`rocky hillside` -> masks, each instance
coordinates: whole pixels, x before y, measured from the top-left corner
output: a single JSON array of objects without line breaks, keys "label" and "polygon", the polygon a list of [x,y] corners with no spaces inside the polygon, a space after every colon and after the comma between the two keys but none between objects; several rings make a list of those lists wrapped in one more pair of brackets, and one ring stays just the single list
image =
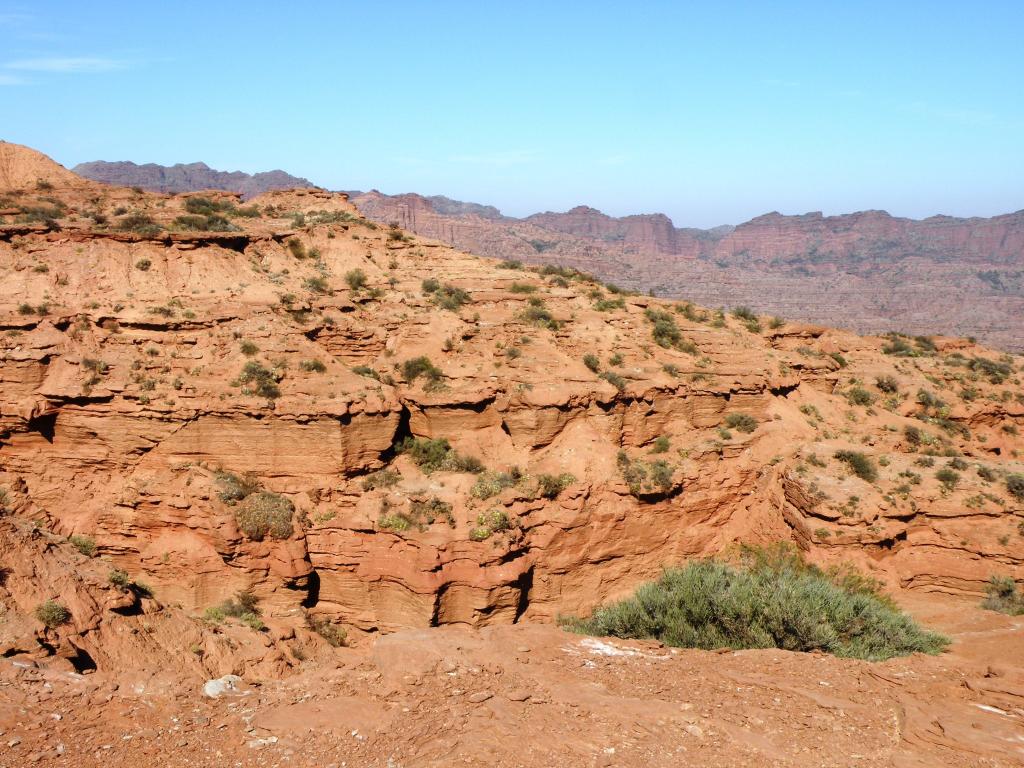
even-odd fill
[{"label": "rocky hillside", "polygon": [[129,161],[110,162],[104,161],[94,161],[77,165],[71,170],[84,178],[108,184],[140,188],[151,191],[166,193],[177,193],[207,190],[224,190],[237,192],[247,199],[273,190],[303,188],[314,188],[313,184],[304,178],[296,177],[279,170],[250,174],[238,171],[228,172],[215,170],[201,162],[166,166],[150,163],[140,165]]},{"label": "rocky hillside", "polygon": [[[743,224],[709,229],[677,228],[664,213],[613,218],[584,205],[563,213],[538,213],[522,219],[504,216],[493,206],[417,194],[386,195],[372,191],[347,193],[358,209],[377,224],[392,224],[472,253],[534,264],[553,263],[582,270],[635,291],[690,300],[713,307],[754,306],[758,311],[870,333],[897,332],[972,336],[1001,349],[1024,351],[1024,211],[988,219],[936,216],[921,221],[894,217],[880,210],[826,217],[817,212],[793,217],[771,212]],[[278,171],[255,175],[213,171],[201,163],[174,167],[97,162],[79,165],[73,170],[94,180],[168,193],[223,188],[249,197],[271,189],[314,186],[309,182]]]},{"label": "rocky hillside", "polygon": [[[0,567],[4,567],[0,655],[36,665],[63,659],[69,670],[160,668],[193,674],[298,675],[342,641],[362,647],[377,633],[456,624],[466,627],[545,623],[627,593],[672,563],[753,542],[790,541],[819,563],[858,562],[898,594],[979,596],[991,575],[1024,577],[1024,393],[1021,358],[950,337],[876,337],[623,293],[579,271],[558,267],[528,268],[477,256],[364,218],[343,194],[304,189],[268,193],[243,204],[236,193],[156,194],[80,180],[28,148],[0,143],[0,279],[7,288],[0,297]],[[382,676],[350,662],[345,687]],[[433,692],[438,701],[467,693],[453,682]],[[515,683],[497,681],[515,702],[525,701]]]},{"label": "rocky hillside", "polygon": [[687,299],[712,306],[754,306],[760,311],[872,333],[894,331],[974,336],[1000,348],[1021,351],[1024,334],[1024,211],[988,219],[961,219],[939,216],[919,221],[894,217],[880,210],[826,218],[817,212],[796,217],[771,213],[736,226],[705,230],[678,228],[663,214],[611,217],[584,205],[563,213],[541,213],[521,219],[481,215],[414,194],[390,196],[370,191],[352,197],[358,208],[376,222],[396,222],[410,230],[472,252],[534,264],[552,262],[582,269],[631,289]]}]

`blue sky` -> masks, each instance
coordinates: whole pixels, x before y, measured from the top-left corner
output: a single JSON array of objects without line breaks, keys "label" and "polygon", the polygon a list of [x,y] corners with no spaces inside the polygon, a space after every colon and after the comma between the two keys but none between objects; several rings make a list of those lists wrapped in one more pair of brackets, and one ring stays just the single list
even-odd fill
[{"label": "blue sky", "polygon": [[202,160],[219,169],[253,171],[281,168],[332,188],[413,191],[493,204],[512,216],[589,204],[612,214],[665,211],[682,227],[736,223],[767,211],[839,213],[878,207],[900,215],[991,215],[1024,208],[1024,2],[832,2],[489,2],[202,2],[0,2],[0,138],[37,147],[65,165],[96,159],[168,163]]}]

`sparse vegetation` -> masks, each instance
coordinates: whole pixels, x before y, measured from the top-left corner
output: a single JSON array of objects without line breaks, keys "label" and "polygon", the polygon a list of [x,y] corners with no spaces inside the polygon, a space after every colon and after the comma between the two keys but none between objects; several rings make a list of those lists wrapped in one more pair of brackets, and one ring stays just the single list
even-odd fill
[{"label": "sparse vegetation", "polygon": [[245,536],[254,541],[261,541],[268,536],[275,539],[285,539],[292,535],[293,529],[292,520],[294,512],[294,506],[291,501],[280,495],[264,491],[258,491],[249,494],[235,506],[235,516],[239,529]]},{"label": "sparse vegetation", "polygon": [[324,373],[327,369],[325,364],[321,361],[317,359],[305,360],[300,361],[299,366],[300,369],[307,372]]},{"label": "sparse vegetation", "polygon": [[75,535],[69,537],[68,541],[73,546],[82,554],[90,558],[95,556],[97,552],[97,545],[94,539],[83,535]]},{"label": "sparse vegetation", "polygon": [[598,373],[600,369],[600,360],[598,356],[592,353],[588,353],[583,356],[582,360],[585,366],[594,373]]},{"label": "sparse vegetation", "polygon": [[982,608],[1012,615],[1024,615],[1024,594],[1020,593],[1013,578],[1008,576],[998,576],[994,575],[990,579],[986,589],[987,598],[982,602]]},{"label": "sparse vegetation", "polygon": [[470,491],[470,495],[476,498],[484,500],[497,495],[507,488],[514,487],[522,478],[522,474],[516,469],[505,472],[485,471],[479,474]]},{"label": "sparse vegetation", "polygon": [[874,386],[876,386],[882,391],[888,394],[896,394],[899,390],[899,383],[894,376],[881,376],[874,381]]},{"label": "sparse vegetation", "polygon": [[570,485],[577,479],[571,473],[563,473],[558,475],[542,474],[537,477],[537,492],[540,497],[552,500],[556,498]]},{"label": "sparse vegetation", "polygon": [[607,370],[599,374],[599,378],[605,380],[619,391],[621,392],[625,390],[626,386],[626,381],[622,376],[615,372]]},{"label": "sparse vegetation", "polygon": [[358,291],[364,288],[367,283],[367,277],[365,272],[362,269],[356,268],[346,272],[344,278],[346,283],[352,291]]},{"label": "sparse vegetation", "polygon": [[936,479],[940,481],[945,491],[951,491],[955,489],[960,479],[960,474],[947,466],[938,470],[935,474]]},{"label": "sparse vegetation", "polygon": [[477,517],[476,526],[469,531],[470,538],[475,541],[483,541],[487,539],[495,533],[508,530],[512,527],[508,515],[502,510],[495,509],[488,512]]},{"label": "sparse vegetation", "polygon": [[875,482],[878,476],[877,469],[871,458],[860,452],[849,450],[839,450],[833,456],[838,460],[848,465],[851,471],[860,478],[868,482]]},{"label": "sparse vegetation", "polygon": [[416,438],[410,437],[404,439],[397,447],[398,452],[409,456],[425,474],[430,474],[436,471],[442,471],[480,473],[484,468],[481,462],[474,457],[462,456],[453,449],[447,439],[441,438]]},{"label": "sparse vegetation", "polygon": [[628,638],[655,638],[671,646],[709,649],[778,648],[797,651],[822,651],[843,657],[879,660],[919,652],[938,654],[949,644],[946,637],[924,630],[881,595],[865,577],[831,575],[803,561],[790,550],[746,553],[737,565],[715,560],[693,561],[680,568],[667,570],[657,582],[646,584],[631,598],[598,609],[589,619],[569,619],[564,624],[580,633]]},{"label": "sparse vegetation", "polygon": [[426,381],[425,388],[429,391],[442,388],[444,380],[444,375],[441,369],[437,368],[426,356],[420,356],[405,361],[402,366],[402,374],[406,381],[411,384],[422,375]]},{"label": "sparse vegetation", "polygon": [[47,627],[52,629],[69,621],[71,617],[69,610],[61,604],[52,599],[44,602],[38,605],[35,610],[35,617]]},{"label": "sparse vegetation", "polygon": [[647,462],[641,459],[631,459],[625,450],[619,450],[617,457],[617,466],[632,495],[638,498],[652,495],[657,496],[666,494],[673,490],[675,484],[673,480],[674,468],[664,460],[660,459],[651,462]]},{"label": "sparse vegetation", "polygon": [[332,623],[329,619],[321,617],[309,617],[307,621],[309,628],[325,640],[333,647],[343,647],[347,645],[347,630]]},{"label": "sparse vegetation", "polygon": [[725,427],[746,433],[751,433],[755,431],[758,425],[757,421],[752,415],[744,413],[731,413],[726,416],[724,423]]},{"label": "sparse vegetation", "polygon": [[239,383],[248,386],[252,393],[270,399],[275,399],[281,395],[278,385],[278,376],[256,360],[250,360],[245,365],[238,379]]},{"label": "sparse vegetation", "polygon": [[142,258],[135,262],[135,268],[139,270],[144,272],[148,271],[151,267],[152,263],[150,259],[146,258]]},{"label": "sparse vegetation", "polygon": [[369,491],[379,488],[389,488],[395,486],[401,479],[401,474],[394,470],[388,468],[384,468],[368,475],[363,481],[362,486],[365,491]]}]

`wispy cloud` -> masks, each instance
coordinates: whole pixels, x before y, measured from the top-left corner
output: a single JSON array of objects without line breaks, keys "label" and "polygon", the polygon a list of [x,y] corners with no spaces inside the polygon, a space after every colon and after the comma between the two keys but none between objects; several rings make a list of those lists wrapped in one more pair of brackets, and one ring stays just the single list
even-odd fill
[{"label": "wispy cloud", "polygon": [[87,57],[45,57],[19,60],[9,62],[4,65],[4,69],[19,71],[54,73],[97,73],[114,71],[126,68],[127,62],[107,58]]},{"label": "wispy cloud", "polygon": [[534,150],[513,150],[489,153],[456,155],[448,158],[450,162],[498,167],[508,167],[532,163],[539,159],[539,153]]},{"label": "wispy cloud", "polygon": [[20,76],[0,73],[0,86],[12,86],[25,84],[27,81]]},{"label": "wispy cloud", "polygon": [[990,111],[968,108],[963,108],[956,105],[942,106],[920,101],[914,101],[904,107],[911,112],[924,117],[967,126],[976,127],[998,124],[999,119],[998,115]]}]

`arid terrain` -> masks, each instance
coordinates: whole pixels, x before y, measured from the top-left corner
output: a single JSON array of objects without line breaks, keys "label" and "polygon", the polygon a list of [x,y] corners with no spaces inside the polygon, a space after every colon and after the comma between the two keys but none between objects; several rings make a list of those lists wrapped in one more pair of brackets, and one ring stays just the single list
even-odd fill
[{"label": "arid terrain", "polygon": [[[883,211],[867,211],[840,216],[767,214],[737,225],[706,230],[676,227],[664,213],[613,217],[583,205],[562,213],[539,213],[521,219],[502,215],[496,207],[418,194],[387,195],[374,191],[350,193],[351,200],[364,215],[383,226],[395,222],[409,231],[472,253],[534,264],[556,264],[577,268],[626,288],[716,307],[752,306],[761,312],[869,333],[899,331],[914,334],[940,333],[974,337],[995,347],[1021,352],[1024,338],[1024,210],[987,219],[935,216],[921,221],[891,216]],[[96,162],[77,166],[82,174],[96,180],[170,193],[219,188],[251,194],[258,179],[214,172],[184,176],[173,167]]]},{"label": "arid terrain", "polygon": [[[952,335],[876,336],[623,292],[575,269],[528,266],[546,260],[599,270],[558,250],[502,253],[505,262],[455,249],[448,235],[320,189],[275,190],[246,200],[230,192],[157,193],[87,181],[27,147],[0,145],[0,765],[451,766],[1009,766],[1024,763],[1023,620],[978,607],[991,576],[1024,579],[1024,501],[1012,479],[1024,472],[1024,358],[1000,349],[1021,317],[1019,295],[1004,299],[993,348]],[[559,616],[582,615],[689,559],[784,540],[821,565],[852,563],[876,579],[921,623],[951,636],[949,652],[872,662],[777,650],[703,651],[577,635],[558,628]],[[937,330],[936,300],[952,311],[966,302],[930,292],[926,316]],[[976,268],[960,259],[938,281],[968,290],[952,271]]]}]

